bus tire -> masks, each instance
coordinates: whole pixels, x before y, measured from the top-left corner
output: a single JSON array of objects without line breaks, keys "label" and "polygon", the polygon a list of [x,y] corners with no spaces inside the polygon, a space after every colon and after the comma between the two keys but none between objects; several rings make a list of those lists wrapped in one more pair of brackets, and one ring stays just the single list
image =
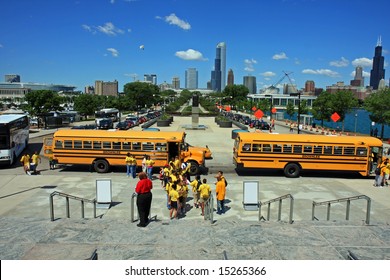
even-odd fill
[{"label": "bus tire", "polygon": [[295,178],[299,176],[300,172],[300,166],[298,164],[294,163],[288,163],[285,167],[284,169],[284,173],[286,177],[291,178]]},{"label": "bus tire", "polygon": [[99,160],[94,161],[94,168],[97,173],[107,173],[109,169],[109,164],[106,160],[102,159],[97,159]]},{"label": "bus tire", "polygon": [[198,174],[199,174],[200,170],[199,164],[197,162],[193,161],[189,161],[189,162],[191,165],[189,172],[190,176],[194,176]]}]

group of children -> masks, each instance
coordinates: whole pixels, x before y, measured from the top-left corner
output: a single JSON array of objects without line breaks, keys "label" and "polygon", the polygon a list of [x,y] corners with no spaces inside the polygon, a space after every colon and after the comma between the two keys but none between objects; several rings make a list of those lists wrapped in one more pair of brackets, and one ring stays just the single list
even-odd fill
[{"label": "group of children", "polygon": [[38,164],[41,163],[41,159],[38,152],[36,150],[30,158],[30,154],[26,153],[22,156],[20,161],[23,166],[24,170],[26,174],[30,175],[34,174],[35,175],[39,173],[37,170]]},{"label": "group of children", "polygon": [[[190,181],[189,171],[191,166],[190,163],[181,163],[177,156],[175,159],[169,162],[169,164],[160,169],[160,179],[162,183],[162,187],[165,189],[167,196],[167,207],[169,210],[170,219],[175,219],[186,214],[187,208],[187,200],[189,191],[189,187],[191,188],[193,197],[193,204],[194,208],[201,208],[201,215],[204,216],[205,204],[209,198],[211,193],[211,188],[205,177],[201,181],[201,176],[197,174],[193,181]],[[223,176],[221,170],[216,177],[219,182]],[[223,185],[223,199],[224,201],[226,184]],[[218,198],[218,181],[217,184],[217,191],[216,193]],[[222,211],[220,208],[219,215]]]}]

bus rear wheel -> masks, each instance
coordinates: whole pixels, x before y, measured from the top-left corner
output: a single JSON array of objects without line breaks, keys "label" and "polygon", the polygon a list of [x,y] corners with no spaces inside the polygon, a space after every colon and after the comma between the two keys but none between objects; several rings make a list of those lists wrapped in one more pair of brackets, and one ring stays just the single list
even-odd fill
[{"label": "bus rear wheel", "polygon": [[290,163],[285,166],[284,171],[285,176],[289,178],[295,178],[299,176],[300,172],[300,166],[298,164],[294,163]]},{"label": "bus rear wheel", "polygon": [[102,159],[101,159],[94,161],[94,168],[97,173],[107,173],[109,169],[109,165],[107,161]]}]

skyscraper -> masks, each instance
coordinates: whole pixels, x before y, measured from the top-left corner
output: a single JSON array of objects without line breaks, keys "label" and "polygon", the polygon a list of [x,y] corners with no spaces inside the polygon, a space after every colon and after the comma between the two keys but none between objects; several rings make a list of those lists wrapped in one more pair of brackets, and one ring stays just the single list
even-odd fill
[{"label": "skyscraper", "polygon": [[228,74],[227,85],[234,85],[234,74],[232,69],[229,69]]},{"label": "skyscraper", "polygon": [[144,81],[146,82],[150,82],[152,84],[157,85],[157,75],[155,74],[144,74]]},{"label": "skyscraper", "polygon": [[214,69],[211,73],[211,87],[213,91],[219,92],[223,91],[226,85],[226,44],[223,42],[221,42],[217,44],[216,51],[216,56],[215,60]]},{"label": "skyscraper", "polygon": [[175,89],[180,89],[180,78],[176,76],[172,78],[172,87]]},{"label": "skyscraper", "polygon": [[379,82],[380,80],[385,78],[384,59],[383,55],[382,57],[382,52],[381,37],[379,37],[378,40],[377,45],[375,48],[375,54],[373,58],[373,66],[371,71],[370,80],[370,85],[374,90],[378,89]]},{"label": "skyscraper", "polygon": [[243,78],[243,82],[244,86],[246,86],[249,90],[249,94],[256,94],[257,92],[256,77],[254,76],[244,76]]},{"label": "skyscraper", "polygon": [[198,87],[198,71],[195,69],[197,68],[188,68],[185,72],[185,88],[188,89],[197,89]]},{"label": "skyscraper", "polygon": [[357,66],[355,70],[355,75],[354,80],[351,80],[351,86],[364,87],[364,83],[363,70],[362,66]]}]

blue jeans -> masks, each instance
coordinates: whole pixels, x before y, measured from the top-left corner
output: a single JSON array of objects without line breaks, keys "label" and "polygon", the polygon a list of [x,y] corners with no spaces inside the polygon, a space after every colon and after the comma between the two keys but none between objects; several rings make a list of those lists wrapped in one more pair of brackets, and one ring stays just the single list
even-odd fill
[{"label": "blue jeans", "polygon": [[152,175],[153,167],[147,167],[147,174],[149,179],[152,180]]},{"label": "blue jeans", "polygon": [[130,176],[131,174],[132,178],[136,178],[136,165],[126,165],[127,169],[127,176]]},{"label": "blue jeans", "polygon": [[225,213],[224,208],[224,200],[217,200],[217,214],[221,214]]}]

